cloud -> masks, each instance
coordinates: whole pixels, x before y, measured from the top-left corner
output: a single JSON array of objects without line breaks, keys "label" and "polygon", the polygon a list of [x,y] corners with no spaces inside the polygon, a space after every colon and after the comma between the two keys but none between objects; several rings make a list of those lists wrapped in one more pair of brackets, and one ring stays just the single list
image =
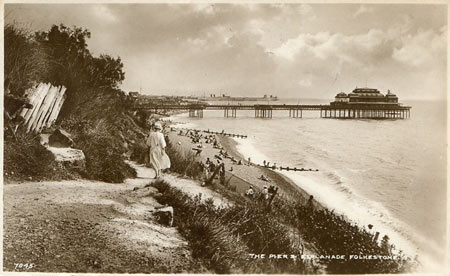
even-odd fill
[{"label": "cloud", "polygon": [[399,15],[399,21],[393,24],[393,26],[387,31],[391,37],[399,37],[407,35],[408,33],[412,31],[413,25],[413,19],[411,15],[401,14],[403,15]]},{"label": "cloud", "polygon": [[278,48],[271,50],[275,55],[291,61],[295,61],[298,55],[311,55],[318,59],[323,60],[335,58],[343,62],[350,62],[362,64],[375,62],[381,59],[388,57],[388,52],[386,48],[390,46],[387,42],[386,34],[380,30],[374,29],[370,29],[367,33],[355,35],[345,35],[341,33],[332,34],[328,32],[321,32],[314,34],[307,33],[301,34],[295,38],[288,40]]},{"label": "cloud", "polygon": [[357,18],[359,16],[366,14],[371,13],[373,12],[373,8],[369,7],[368,7],[365,5],[360,5],[360,6],[357,11],[353,14],[353,18]]},{"label": "cloud", "polygon": [[212,4],[200,3],[202,4],[195,4],[194,6],[194,10],[199,13],[202,13],[208,15],[213,15],[215,14],[214,5]]},{"label": "cloud", "polygon": [[202,48],[206,46],[207,42],[206,40],[197,38],[194,39],[188,38],[187,42],[193,46],[195,47],[199,47]]},{"label": "cloud", "polygon": [[308,4],[301,4],[297,6],[296,7],[296,12],[301,15],[308,18],[310,20],[316,19],[317,18],[312,6]]},{"label": "cloud", "polygon": [[307,87],[311,87],[312,85],[312,80],[309,78],[305,78],[307,79],[302,79],[298,81],[298,83],[300,86]]},{"label": "cloud", "polygon": [[390,88],[394,92],[408,91],[412,97],[421,98],[423,91],[442,90],[446,83],[446,15],[438,5],[374,5],[282,4],[278,5],[256,4],[168,4],[72,5],[31,5],[22,4],[5,6],[10,11],[13,6],[23,8],[6,20],[22,19],[28,22],[34,22],[35,29],[48,30],[52,24],[64,23],[69,26],[75,25],[89,29],[93,35],[88,42],[90,51],[97,54],[104,53],[122,57],[126,78],[122,86],[125,91],[138,90],[142,81],[143,93],[171,93],[188,94],[192,91],[219,91],[234,95],[260,95],[265,93],[288,97],[317,97],[330,99],[340,88],[344,91],[364,84],[369,77],[369,84],[380,89]]},{"label": "cloud", "polygon": [[375,66],[391,60],[397,61],[407,66],[414,67],[425,66],[432,67],[444,62],[446,43],[446,28],[443,27],[439,30],[419,30],[414,33],[405,33],[405,29],[404,25],[395,25],[391,29],[384,31],[377,29],[371,29],[366,32],[361,34],[347,35],[340,33],[319,32],[314,34],[308,33],[299,34],[296,38],[290,39],[278,47],[270,50],[276,56],[291,62],[295,62],[307,55],[314,57],[317,61],[324,60],[336,60],[341,63],[350,63],[354,65]]},{"label": "cloud", "polygon": [[308,4],[272,4],[271,7],[272,7],[279,10],[281,15],[290,16],[290,15],[303,16],[313,18],[315,17],[314,11],[312,6]]},{"label": "cloud", "polygon": [[117,20],[117,18],[109,8],[105,5],[97,5],[93,7],[92,11],[95,16],[99,18],[103,21],[110,22],[116,22]]},{"label": "cloud", "polygon": [[431,67],[440,63],[445,63],[445,59],[444,59],[446,51],[446,28],[443,28],[437,32],[432,30],[419,30],[415,35],[409,35],[404,38],[401,46],[394,49],[392,57],[396,60],[406,65],[414,67]]}]

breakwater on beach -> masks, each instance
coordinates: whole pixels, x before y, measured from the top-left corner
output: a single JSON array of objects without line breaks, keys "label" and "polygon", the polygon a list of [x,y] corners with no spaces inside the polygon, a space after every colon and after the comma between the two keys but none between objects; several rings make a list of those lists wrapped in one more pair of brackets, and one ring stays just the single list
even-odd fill
[{"label": "breakwater on beach", "polygon": [[446,181],[445,174],[445,105],[441,103],[412,103],[416,115],[406,121],[338,120],[323,120],[305,112],[303,119],[286,118],[275,113],[273,119],[255,119],[251,112],[236,119],[223,118],[221,112],[208,111],[208,116],[202,119],[193,119],[183,115],[176,117],[177,121],[190,123],[182,127],[191,127],[214,131],[224,130],[231,133],[239,133],[248,135],[248,139],[236,139],[239,151],[246,157],[251,157],[252,161],[261,163],[265,160],[290,166],[318,168],[321,172],[313,174],[286,171],[282,173],[329,208],[345,215],[362,226],[373,225],[376,230],[388,235],[398,247],[412,254],[417,254],[427,263],[438,263],[444,258],[443,249],[445,230]]}]

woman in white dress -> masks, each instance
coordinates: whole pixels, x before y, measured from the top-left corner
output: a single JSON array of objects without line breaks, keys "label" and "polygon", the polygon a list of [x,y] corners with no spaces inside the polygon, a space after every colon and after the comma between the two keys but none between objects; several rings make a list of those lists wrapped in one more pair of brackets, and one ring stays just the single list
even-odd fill
[{"label": "woman in white dress", "polygon": [[154,169],[156,174],[154,178],[159,178],[161,171],[165,169],[170,168],[170,160],[165,151],[166,143],[164,137],[162,133],[162,127],[160,123],[155,123],[152,130],[151,130],[148,138],[147,139],[147,144],[149,147],[149,160],[150,166]]}]

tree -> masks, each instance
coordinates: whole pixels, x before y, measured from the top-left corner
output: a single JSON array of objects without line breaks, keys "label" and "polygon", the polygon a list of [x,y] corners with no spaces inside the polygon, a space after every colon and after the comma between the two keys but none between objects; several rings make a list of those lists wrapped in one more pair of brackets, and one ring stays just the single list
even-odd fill
[{"label": "tree", "polygon": [[123,65],[120,58],[115,59],[108,55],[100,55],[100,57],[91,59],[89,69],[90,83],[95,87],[103,87],[118,88],[118,86],[125,78],[125,74],[123,71]]},{"label": "tree", "polygon": [[76,27],[69,28],[61,24],[60,26],[53,25],[49,32],[40,32],[36,33],[36,39],[44,45],[52,59],[52,71],[49,75],[49,79],[52,83],[65,85],[70,90],[78,90],[86,88],[94,88],[98,87],[107,88],[117,88],[120,83],[124,80],[125,76],[122,63],[120,57],[116,59],[108,55],[100,55],[100,57],[94,57],[87,48],[87,40],[90,38],[91,34],[88,30]]},{"label": "tree", "polygon": [[18,97],[23,96],[26,90],[30,88],[36,83],[42,81],[46,78],[48,71],[50,67],[46,53],[42,46],[34,40],[33,36],[24,29],[19,28],[13,25],[7,24],[4,29],[4,82],[4,90]]},{"label": "tree", "polygon": [[67,27],[61,24],[60,26],[53,25],[49,32],[38,32],[35,34],[36,38],[45,48],[50,58],[51,68],[47,80],[56,85],[64,85],[70,90],[75,90],[87,84],[87,71],[86,69],[92,56],[87,47],[87,41],[90,37],[90,32],[86,29],[74,27],[73,29]]}]

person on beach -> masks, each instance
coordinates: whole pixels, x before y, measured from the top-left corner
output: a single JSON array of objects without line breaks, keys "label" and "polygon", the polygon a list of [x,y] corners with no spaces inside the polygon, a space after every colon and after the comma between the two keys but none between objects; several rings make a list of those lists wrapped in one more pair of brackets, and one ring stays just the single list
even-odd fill
[{"label": "person on beach", "polygon": [[149,164],[155,171],[155,178],[159,178],[161,174],[161,170],[170,168],[171,163],[169,158],[165,152],[166,142],[162,133],[162,127],[160,123],[156,122],[153,126],[153,129],[151,130],[146,142],[147,146],[149,146]]},{"label": "person on beach", "polygon": [[225,183],[225,165],[226,164],[222,163],[220,165],[219,177],[220,175],[220,182],[223,186]]},{"label": "person on beach", "polygon": [[263,198],[266,200],[270,199],[269,198],[269,194],[268,187],[266,186],[264,186],[262,192]]},{"label": "person on beach", "polygon": [[245,194],[247,196],[250,198],[253,198],[254,194],[253,186],[251,185],[249,185],[249,187]]},{"label": "person on beach", "polygon": [[310,195],[310,196],[307,202],[307,208],[309,209],[313,209],[314,205],[313,200],[314,199],[313,195]]},{"label": "person on beach", "polygon": [[209,180],[210,174],[210,165],[209,163],[205,163],[204,165],[203,163],[203,178],[204,180],[202,186],[205,186],[207,181]]},{"label": "person on beach", "polygon": [[273,198],[276,194],[278,190],[278,187],[271,185],[270,185],[269,189],[268,187],[269,198]]}]

